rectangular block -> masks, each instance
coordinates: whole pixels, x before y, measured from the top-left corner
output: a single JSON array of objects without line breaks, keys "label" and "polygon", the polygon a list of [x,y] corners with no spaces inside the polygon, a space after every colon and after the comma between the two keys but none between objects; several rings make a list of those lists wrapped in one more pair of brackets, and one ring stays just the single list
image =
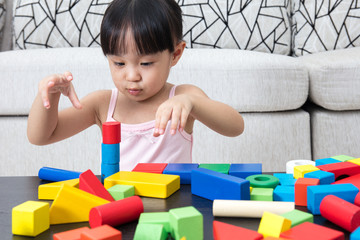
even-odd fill
[{"label": "rectangular block", "polygon": [[133,240],[155,239],[160,240],[167,240],[168,238],[168,234],[164,229],[163,225],[159,224],[155,224],[147,223],[146,224],[142,223],[138,223],[136,227],[136,228]]},{"label": "rectangular block", "polygon": [[303,178],[305,173],[309,173],[310,172],[319,170],[320,169],[314,166],[309,164],[310,165],[305,165],[295,166],[294,169],[294,177],[295,179],[302,178]]},{"label": "rectangular block", "polygon": [[228,174],[233,176],[242,178],[244,179],[249,176],[258,174],[262,174],[262,164],[260,163],[242,163],[236,164],[232,163],[230,166],[229,172]]},{"label": "rectangular block", "polygon": [[279,185],[274,189],[273,196],[273,200],[276,201],[294,202],[295,202],[295,191],[294,186],[283,186]]},{"label": "rectangular block", "polygon": [[103,226],[96,227],[91,229],[85,230],[81,233],[81,240],[121,240],[122,238],[122,232],[108,225],[101,225]]},{"label": "rectangular block", "polygon": [[80,228],[79,228],[71,230],[58,233],[53,234],[53,240],[80,240],[81,236],[81,233],[86,230],[90,230],[89,229],[88,227],[82,227]]},{"label": "rectangular block", "polygon": [[320,170],[312,172],[308,173],[307,173],[303,176],[306,178],[310,178],[319,179],[320,182],[319,183],[320,185],[324,185],[333,183],[335,180],[335,174],[330,172],[327,172]]},{"label": "rectangular block", "polygon": [[291,211],[280,215],[290,220],[291,222],[291,227],[293,227],[305,222],[309,222],[313,223],[313,219],[314,219],[313,215],[309,213],[295,209]]},{"label": "rectangular block", "polygon": [[295,204],[298,206],[307,206],[307,190],[308,186],[319,185],[320,180],[319,179],[305,178],[299,178],[295,184]]},{"label": "rectangular block", "polygon": [[188,240],[198,240],[203,239],[204,234],[203,231],[203,217],[201,213],[197,209],[192,206],[177,208],[169,210],[170,216],[170,224],[173,231],[172,237],[176,239],[180,239],[184,237]]},{"label": "rectangular block", "polygon": [[117,184],[131,185],[135,187],[135,195],[158,198],[167,198],[175,192],[180,188],[180,177],[173,175],[159,174],[139,172],[131,172],[121,171],[111,176],[110,176],[104,180],[104,185],[106,189],[107,189]]},{"label": "rectangular block", "polygon": [[72,180],[68,180],[57,182],[55,182],[44,184],[39,185],[38,190],[38,199],[49,200],[54,200],[56,197],[61,188],[63,184],[73,187],[78,188],[79,184],[79,179],[70,179]]},{"label": "rectangular block", "polygon": [[291,229],[280,234],[280,237],[283,237],[288,239],[297,240],[344,240],[345,238],[344,233],[339,231],[335,230],[309,222],[305,222],[292,228]]},{"label": "rectangular block", "polygon": [[117,184],[107,189],[111,195],[116,201],[119,200],[129,197],[134,196],[135,194],[135,190],[134,186],[130,185],[123,185]]},{"label": "rectangular block", "polygon": [[211,200],[217,199],[240,200],[250,200],[250,184],[247,180],[224,174],[214,171],[202,168],[192,171],[192,175],[191,190],[192,194]]},{"label": "rectangular block", "polygon": [[331,157],[331,158],[344,162],[354,159],[356,158],[354,157],[353,157],[346,155],[339,155],[335,156]]},{"label": "rectangular block", "polygon": [[166,167],[163,172],[163,174],[177,175],[180,176],[180,184],[191,184],[191,171],[197,169],[199,165],[200,164],[194,163],[185,163],[181,164],[175,163],[169,163]]},{"label": "rectangular block", "polygon": [[159,224],[163,225],[164,229],[167,233],[171,233],[170,218],[170,213],[168,212],[149,212],[145,213],[141,213],[138,223],[149,224]]},{"label": "rectangular block", "polygon": [[337,163],[330,164],[324,165],[322,165],[318,167],[319,169],[324,171],[334,173],[335,175],[335,180],[342,176],[348,177],[349,176],[355,175],[360,173],[360,165],[355,164],[350,162],[341,162]]},{"label": "rectangular block", "polygon": [[354,203],[354,200],[359,191],[358,187],[357,189],[353,184],[334,184],[330,185],[325,185],[309,186],[307,189],[307,205],[308,209],[312,214],[316,215],[320,215],[320,204],[323,198],[328,195],[334,195],[349,202]]},{"label": "rectangular block", "polygon": [[207,164],[201,163],[203,164],[199,164],[199,168],[209,169],[210,170],[225,174],[229,174],[230,164],[216,164],[218,163],[211,164]]},{"label": "rectangular block", "polygon": [[162,174],[167,165],[167,163],[138,163],[132,171],[135,172],[144,172],[153,173]]},{"label": "rectangular block", "polygon": [[329,164],[341,162],[342,161],[331,158],[322,158],[324,159],[319,159],[315,160],[315,166],[319,166]]},{"label": "rectangular block", "polygon": [[351,176],[334,182],[332,183],[334,184],[341,184],[350,183],[352,184],[359,189],[360,189],[360,174],[358,174]]},{"label": "rectangular block", "polygon": [[250,200],[257,201],[273,201],[273,193],[274,189],[272,188],[252,188],[250,195]]}]

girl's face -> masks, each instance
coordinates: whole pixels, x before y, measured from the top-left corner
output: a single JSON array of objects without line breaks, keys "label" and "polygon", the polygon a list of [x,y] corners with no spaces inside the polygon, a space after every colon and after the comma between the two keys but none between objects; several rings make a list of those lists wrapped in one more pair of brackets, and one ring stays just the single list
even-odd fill
[{"label": "girl's face", "polygon": [[118,90],[125,96],[131,100],[139,102],[152,98],[163,89],[166,83],[171,67],[176,64],[181,55],[177,58],[178,49],[171,53],[168,50],[148,55],[139,55],[133,41],[131,34],[127,34],[126,39],[126,53],[122,55],[109,55],[107,56],[113,81]]}]

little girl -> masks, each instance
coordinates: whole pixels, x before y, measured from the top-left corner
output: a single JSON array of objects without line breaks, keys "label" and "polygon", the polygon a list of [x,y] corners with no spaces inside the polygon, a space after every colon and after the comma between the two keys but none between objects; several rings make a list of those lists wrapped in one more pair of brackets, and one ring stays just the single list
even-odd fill
[{"label": "little girl", "polygon": [[[242,117],[237,111],[225,104],[209,99],[201,89],[192,85],[183,85],[175,86],[167,82],[170,70],[180,59],[186,45],[182,38],[182,19],[181,10],[175,0],[114,0],[105,12],[100,32],[102,50],[108,60],[112,78],[116,88],[112,90],[104,90],[93,92],[79,101],[71,81],[73,77],[70,72],[48,76],[40,81],[38,94],[35,99],[29,114],[27,134],[30,142],[39,145],[50,144],[67,138],[95,124],[101,128],[103,123],[107,121],[121,121],[121,129],[122,141],[120,145],[120,170],[131,171],[138,162],[175,162],[192,163],[191,154],[193,140],[192,137],[194,121],[198,120],[213,130],[225,136],[237,136],[243,132],[244,124]],[[59,99],[61,94],[67,96],[72,103],[73,107],[58,112]]]}]

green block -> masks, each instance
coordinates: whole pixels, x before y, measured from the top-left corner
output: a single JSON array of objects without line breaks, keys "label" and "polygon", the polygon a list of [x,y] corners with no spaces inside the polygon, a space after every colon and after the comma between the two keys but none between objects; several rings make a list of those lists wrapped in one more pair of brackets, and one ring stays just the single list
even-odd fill
[{"label": "green block", "polygon": [[133,240],[164,240],[168,239],[168,234],[165,230],[162,224],[155,224],[139,223],[136,228]]},{"label": "green block", "polygon": [[164,228],[167,233],[171,233],[170,219],[170,215],[169,212],[149,212],[147,213],[141,213],[140,217],[138,222],[144,224],[159,224],[163,225]]},{"label": "green block", "polygon": [[199,168],[203,168],[211,170],[225,174],[228,174],[230,168],[230,164],[199,164]]},{"label": "green block", "polygon": [[114,200],[118,200],[123,199],[132,196],[136,195],[135,194],[135,190],[134,186],[128,185],[122,185],[118,184],[111,187],[112,188],[107,189],[108,191],[114,199]]},{"label": "green block", "polygon": [[172,230],[172,236],[175,240],[179,240],[183,237],[186,237],[186,240],[199,240],[203,239],[203,217],[201,213],[197,209],[192,206],[187,207],[177,208],[169,210],[170,216],[170,223]]},{"label": "green block", "polygon": [[291,227],[293,227],[300,224],[305,222],[309,222],[313,223],[313,215],[309,213],[305,212],[295,209],[291,211],[283,214],[281,216],[286,218],[287,219],[291,220]]},{"label": "green block", "polygon": [[345,155],[338,155],[330,158],[334,159],[344,162],[350,160],[355,159],[355,157],[353,157]]},{"label": "green block", "polygon": [[273,188],[253,188],[250,195],[251,200],[258,201],[273,201]]}]

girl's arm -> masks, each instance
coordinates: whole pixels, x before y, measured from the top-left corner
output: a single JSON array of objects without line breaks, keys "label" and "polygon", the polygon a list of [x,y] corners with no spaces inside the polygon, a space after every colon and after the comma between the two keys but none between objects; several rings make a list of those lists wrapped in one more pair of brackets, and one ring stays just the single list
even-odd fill
[{"label": "girl's arm", "polygon": [[176,88],[176,96],[164,102],[159,108],[156,114],[155,129],[154,137],[163,134],[168,120],[171,120],[171,133],[175,133],[176,129],[179,123],[179,130],[188,129],[187,125],[192,126],[192,122],[194,119],[198,120],[213,130],[225,136],[239,136],[244,130],[244,122],[242,116],[234,109],[228,105],[211,99],[200,89],[191,85],[181,85]]},{"label": "girl's arm", "polygon": [[[96,113],[91,95],[87,96],[80,102],[77,97],[74,89],[71,83],[72,79],[72,74],[68,72],[64,74],[57,74],[46,77],[39,84],[39,90],[31,108],[28,119],[27,133],[29,141],[33,144],[40,145],[45,145],[59,141],[69,137],[79,132],[96,123]],[[59,99],[61,94],[67,96],[74,106],[59,112],[58,111],[58,107]]]}]

